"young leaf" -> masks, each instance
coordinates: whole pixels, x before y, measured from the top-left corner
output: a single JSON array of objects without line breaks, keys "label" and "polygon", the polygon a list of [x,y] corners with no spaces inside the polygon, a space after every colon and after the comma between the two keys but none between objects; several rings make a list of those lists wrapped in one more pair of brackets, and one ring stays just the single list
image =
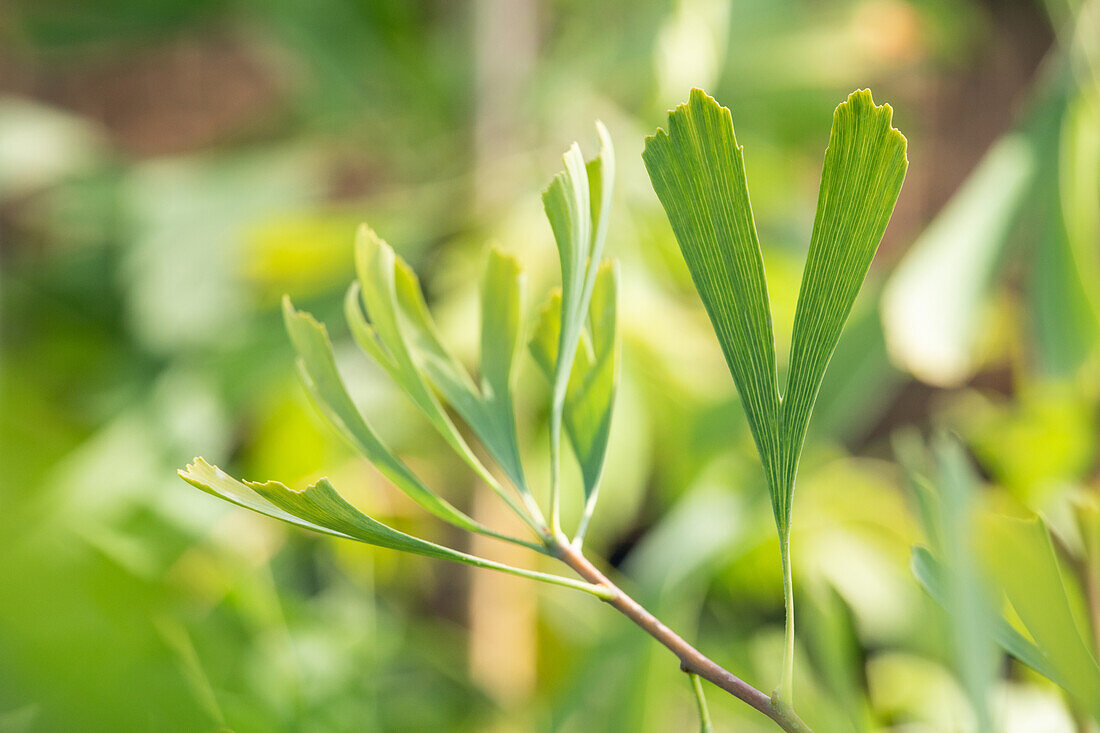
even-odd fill
[{"label": "young leaf", "polygon": [[646,140],[643,158],[655,190],[662,203],[720,343],[736,385],[763,464],[779,534],[787,614],[785,671],[777,695],[787,706],[790,702],[793,649],[793,599],[789,546],[791,503],[798,462],[810,415],[826,367],[891,214],[906,170],[905,138],[891,126],[891,107],[875,106],[868,90],[855,92],[837,108],[823,168],[818,207],[796,313],[786,395],[779,395],[773,331],[764,267],[747,188],[742,148],[737,144],[730,111],[696,88],[687,103],[669,112],[668,131],[660,130]]},{"label": "young leaf", "polygon": [[551,225],[559,253],[562,281],[559,340],[551,384],[550,435],[551,445],[551,523],[556,531],[559,524],[558,482],[560,457],[560,437],[567,390],[591,297],[606,236],[614,171],[614,156],[609,134],[602,123],[596,123],[601,145],[598,157],[586,165],[578,145],[574,144],[564,155],[565,170],[557,175],[542,195],[545,213]]},{"label": "young leaf", "polygon": [[402,533],[364,514],[345,500],[325,478],[301,491],[292,489],[278,482],[240,482],[198,457],[194,462],[178,473],[185,481],[206,492],[248,509],[299,527],[342,538],[429,557],[454,561],[477,567],[494,569],[514,575],[581,590],[603,597],[607,595],[606,589],[567,578],[513,567],[464,553]]},{"label": "young leaf", "polygon": [[[510,393],[511,364],[518,339],[521,276],[517,263],[495,253],[491,258],[486,297],[494,299],[492,318],[497,319],[487,324],[488,331],[483,341],[483,369],[486,375],[479,390],[461,364],[445,348],[429,312],[414,271],[365,225],[358,233],[355,258],[361,287],[352,286],[345,301],[345,313],[353,335],[365,352],[384,367],[466,463],[532,527],[541,523],[541,516],[527,486],[520,460]],[[528,512],[521,511],[470,448],[432,391],[429,382],[468,424],[522,495]],[[368,325],[357,299],[361,299],[373,323]]]},{"label": "young leaf", "polygon": [[795,474],[809,417],[824,372],[891,214],[906,170],[905,138],[891,126],[890,106],[875,106],[868,90],[855,92],[836,110],[822,174],[817,213],[797,307],[787,388],[781,403],[777,385],[774,341],[764,268],[747,189],[742,150],[736,140],[730,112],[700,90],[693,90],[689,102],[669,113],[669,128],[647,139],[643,158],[716,332],[742,400],[766,472],[780,536],[787,535]]},{"label": "young leaf", "polygon": [[[359,293],[372,323],[368,328],[358,308],[349,309],[349,319],[354,337],[369,355],[378,360],[420,409],[457,454],[479,473],[489,474],[467,444],[428,386],[413,358],[401,319],[398,303],[399,281],[408,290],[408,276],[398,262],[393,250],[365,225],[358,230],[355,253],[355,260],[361,286]],[[472,400],[472,382],[467,392]]]},{"label": "young leaf", "polygon": [[[585,490],[585,509],[574,541],[581,544],[596,502],[605,459],[618,372],[617,295],[618,268],[613,262],[605,261],[599,268],[591,300],[588,327],[580,340],[564,403],[564,427],[580,466]],[[556,292],[542,309],[530,343],[531,355],[548,378],[552,378],[560,336],[561,294]]]},{"label": "young leaf", "polygon": [[348,394],[337,369],[330,341],[324,326],[307,313],[295,310],[289,299],[284,297],[283,307],[285,325],[298,356],[299,373],[308,391],[319,408],[340,432],[393,483],[421,506],[442,519],[465,529],[480,532],[489,532],[486,528],[425,487],[418,477],[384,445],[362,416]]},{"label": "young leaf", "polygon": [[764,267],[747,187],[742,148],[737,144],[730,111],[701,90],[693,89],[688,102],[669,112],[668,131],[660,130],[646,139],[643,158],[654,188],[666,212],[694,282],[711,321],[735,383],[768,478],[774,507],[781,499],[776,495],[780,463],[779,406],[774,340]]},{"label": "young leaf", "polygon": [[482,289],[480,346],[481,352],[481,397],[484,405],[486,422],[493,427],[493,437],[486,441],[494,447],[494,454],[503,454],[499,461],[518,486],[526,487],[518,445],[512,396],[514,362],[520,345],[520,334],[524,324],[523,297],[525,279],[518,262],[494,249],[490,254]]},{"label": "young leaf", "polygon": [[[505,352],[514,353],[518,339],[520,273],[516,263],[494,253],[491,263],[491,281],[487,284],[506,319],[514,320],[510,336],[504,323],[490,322],[488,330],[506,329],[484,340],[495,350],[495,339],[503,339],[503,349],[482,354],[493,383],[484,380],[480,391],[460,362],[444,347],[414,271],[368,227],[362,226],[355,241],[355,261],[361,285],[353,284],[344,300],[344,311],[353,335],[364,351],[390,374],[458,454],[520,518],[538,534],[544,525],[539,507],[528,488],[520,460],[510,394],[510,361]],[[517,489],[528,511],[522,510],[494,476],[474,454],[429,386],[429,382],[470,426]],[[375,323],[367,324],[359,303],[360,299]],[[486,385],[493,389],[483,395]]]}]

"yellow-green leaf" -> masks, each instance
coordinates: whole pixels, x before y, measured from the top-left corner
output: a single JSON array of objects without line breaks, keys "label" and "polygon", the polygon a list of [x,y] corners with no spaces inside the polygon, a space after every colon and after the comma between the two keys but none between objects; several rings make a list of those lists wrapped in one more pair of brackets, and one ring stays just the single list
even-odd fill
[{"label": "yellow-green leaf", "polygon": [[275,481],[261,482],[239,481],[201,458],[196,458],[192,463],[178,473],[185,481],[210,494],[253,511],[312,531],[423,556],[454,561],[473,566],[498,570],[510,574],[585,591],[604,598],[608,592],[604,588],[567,578],[513,567],[464,553],[400,532],[364,514],[342,497],[326,478],[302,490],[295,490]]},{"label": "yellow-green leaf", "polygon": [[298,355],[299,374],[317,406],[342,435],[400,489],[427,510],[448,522],[467,529],[480,532],[486,530],[483,526],[428,489],[412,471],[385,446],[363,417],[349,396],[337,369],[330,341],[326,329],[309,314],[295,310],[289,299],[285,298],[283,303],[285,326]]}]

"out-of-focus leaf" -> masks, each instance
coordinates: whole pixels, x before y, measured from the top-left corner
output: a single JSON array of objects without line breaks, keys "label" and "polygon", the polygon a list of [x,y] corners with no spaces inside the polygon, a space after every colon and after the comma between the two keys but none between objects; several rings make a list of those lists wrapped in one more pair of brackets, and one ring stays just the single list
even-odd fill
[{"label": "out-of-focus leaf", "polygon": [[916,428],[906,428],[892,435],[892,446],[897,459],[903,470],[908,488],[916,505],[917,515],[932,546],[938,552],[942,552],[944,542],[942,521],[943,513],[940,497],[931,476],[927,452],[920,434]]},{"label": "out-of-focus leaf", "polygon": [[828,730],[845,730],[860,733],[871,730],[870,708],[863,687],[863,672],[854,618],[842,595],[830,584],[811,585],[809,597],[808,632],[805,637],[818,671],[818,676],[828,693],[832,704],[828,711],[834,716]]},{"label": "out-of-focus leaf", "polygon": [[1096,318],[1100,318],[1100,249],[1095,245],[1100,239],[1100,92],[1079,95],[1071,102],[1065,118],[1061,137],[1059,189],[1066,234],[1078,275],[1081,279],[1084,292],[1090,301]]},{"label": "out-of-focus leaf", "polygon": [[973,353],[988,288],[997,267],[1018,207],[1034,171],[1034,156],[1030,144],[1022,135],[1014,134],[997,141],[957,193],[905,255],[885,287],[882,305],[888,348],[897,363],[927,383],[946,386],[961,383],[975,367]]},{"label": "out-of-focus leaf", "polygon": [[23,194],[56,183],[64,178],[92,167],[104,158],[104,146],[93,127],[85,121],[50,107],[12,98],[0,99],[0,138],[5,142],[0,148],[0,199]]},{"label": "out-of-focus leaf", "polygon": [[[580,465],[586,498],[584,512],[576,536],[578,541],[582,541],[595,505],[606,453],[618,371],[617,302],[618,269],[615,263],[606,261],[600,266],[591,300],[588,327],[582,335],[568,386],[564,407],[564,427]],[[561,295],[555,293],[541,311],[530,342],[530,348],[534,359],[548,378],[552,378],[560,337]]]},{"label": "out-of-focus leaf", "polygon": [[984,527],[983,541],[986,564],[996,585],[1000,588],[1056,674],[1060,684],[1096,719],[1100,721],[1100,668],[1086,644],[1070,606],[1061,571],[1048,530],[1040,518],[1022,519],[997,515],[989,518]]},{"label": "out-of-focus leaf", "polygon": [[1032,384],[1024,384],[1018,387],[1012,401],[970,394],[957,401],[955,407],[960,427],[984,470],[999,484],[1007,488],[1029,507],[1040,509],[1049,505],[1051,498],[1063,492],[1067,486],[1087,475],[1097,456],[1097,417],[1094,403],[1082,395],[1080,388],[1070,381],[1045,380]]},{"label": "out-of-focus leaf", "polygon": [[446,521],[472,531],[485,531],[484,527],[427,488],[411,470],[387,448],[367,423],[349,396],[339,374],[326,329],[309,314],[295,310],[289,299],[285,297],[283,306],[286,328],[297,353],[300,376],[320,410],[346,438],[392,482],[421,506]]},{"label": "out-of-focus leaf", "polygon": [[907,168],[905,139],[891,124],[892,111],[888,105],[876,106],[868,90],[854,92],[835,112],[829,147],[826,152],[816,218],[796,312],[787,389],[781,403],[777,383],[774,342],[763,262],[748,195],[742,150],[736,141],[730,112],[700,90],[693,90],[690,101],[669,113],[669,128],[647,139],[643,158],[719,339],[742,400],[768,479],[779,534],[787,534],[795,473],[811,411],[824,372],[891,214]]},{"label": "out-of-focus leaf", "polygon": [[[1027,198],[1028,219],[1024,222],[1033,229],[1024,240],[1029,244],[1025,269],[1029,277],[1029,320],[1034,336],[1034,360],[1041,375],[1049,379],[1068,379],[1076,375],[1095,350],[1100,336],[1100,324],[1093,306],[1096,297],[1087,292],[1086,283],[1095,284],[1096,273],[1080,269],[1078,264],[1088,264],[1088,256],[1077,258],[1069,234],[1069,224],[1064,218],[1065,200],[1060,189],[1062,184],[1076,177],[1073,173],[1061,170],[1065,145],[1061,138],[1067,132],[1068,101],[1059,94],[1033,111],[1029,129],[1037,163],[1031,192]],[[1100,206],[1096,191],[1100,186],[1100,178],[1093,181],[1093,207]],[[1075,193],[1076,202],[1087,206],[1087,194]],[[1076,164],[1087,170],[1090,166],[1086,159]],[[1080,153],[1089,155],[1087,141]],[[1096,249],[1096,238],[1086,248]]]},{"label": "out-of-focus leaf", "polygon": [[1093,492],[1075,499],[1073,507],[1074,515],[1082,538],[1085,572],[1085,583],[1088,590],[1088,607],[1094,638],[1100,637],[1100,499]]},{"label": "out-of-focus leaf", "polygon": [[244,252],[241,258],[243,272],[252,287],[264,294],[264,298],[274,300],[290,291],[299,299],[307,295],[328,292],[345,279],[348,260],[347,233],[354,230],[359,221],[358,212],[308,209],[304,211],[265,217],[247,227],[244,238]]},{"label": "out-of-focus leaf", "polygon": [[[993,638],[1006,652],[1057,684],[1064,686],[1056,672],[1035,644],[1022,635],[1002,616],[995,616],[992,621],[989,631]],[[946,609],[948,605],[947,592],[944,577],[945,569],[926,547],[913,547],[911,562],[912,570],[916,578],[935,601]]]},{"label": "out-of-focus leaf", "polygon": [[493,438],[488,441],[496,453],[502,453],[502,464],[508,467],[506,473],[517,476],[517,485],[524,486],[522,467],[517,438],[512,392],[515,360],[520,346],[520,335],[524,325],[523,296],[525,278],[517,260],[494,249],[490,253],[482,288],[480,345],[481,355],[481,371],[480,390],[487,423],[492,426]]},{"label": "out-of-focus leaf", "polygon": [[185,469],[178,472],[181,478],[199,489],[237,505],[305,529],[395,550],[487,568],[601,595],[606,595],[605,589],[567,578],[517,568],[460,552],[402,533],[365,515],[345,500],[326,478],[299,491],[274,481],[262,482],[238,481],[201,458],[197,458]]},{"label": "out-of-focus leaf", "polygon": [[938,491],[934,494],[927,489],[922,467],[927,461],[917,453],[917,444],[913,438],[899,440],[903,461],[911,472],[911,482],[921,505],[927,533],[934,541],[937,553],[944,558],[943,572],[936,574],[929,563],[916,558],[918,548],[914,548],[913,571],[946,612],[950,639],[950,654],[956,675],[974,709],[980,731],[992,731],[993,719],[988,700],[996,674],[997,656],[993,641],[1001,641],[992,631],[997,625],[998,618],[983,584],[972,544],[974,534],[975,474],[957,440],[939,435],[932,445],[931,478]]}]

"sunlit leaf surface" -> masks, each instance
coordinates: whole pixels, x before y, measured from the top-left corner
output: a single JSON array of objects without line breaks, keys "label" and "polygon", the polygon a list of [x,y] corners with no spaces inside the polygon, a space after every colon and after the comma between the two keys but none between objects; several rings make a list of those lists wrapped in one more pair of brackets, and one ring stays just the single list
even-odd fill
[{"label": "sunlit leaf surface", "polygon": [[350,398],[338,372],[326,329],[308,314],[294,309],[289,300],[284,299],[284,313],[287,330],[298,356],[298,364],[300,375],[319,408],[351,443],[399,488],[424,508],[448,522],[467,529],[482,531],[481,525],[428,489],[412,471],[385,446],[368,424]]}]

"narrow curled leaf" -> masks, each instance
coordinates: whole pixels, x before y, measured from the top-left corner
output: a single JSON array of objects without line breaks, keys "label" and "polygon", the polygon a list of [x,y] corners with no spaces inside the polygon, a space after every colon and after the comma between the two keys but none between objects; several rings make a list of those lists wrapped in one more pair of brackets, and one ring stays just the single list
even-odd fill
[{"label": "narrow curled leaf", "polygon": [[444,520],[471,531],[484,532],[483,526],[428,489],[412,471],[388,449],[368,424],[349,396],[337,369],[330,341],[325,327],[308,314],[294,309],[288,297],[283,304],[285,326],[298,356],[299,372],[305,386],[319,408],[346,439],[400,489],[424,508]]},{"label": "narrow curled leaf", "polygon": [[390,247],[365,225],[357,231],[355,260],[360,282],[359,294],[371,319],[371,326],[367,326],[358,308],[348,308],[348,319],[354,336],[366,352],[381,363],[454,450],[477,470],[480,464],[426,382],[414,360],[398,304],[399,292],[407,292],[409,275]]},{"label": "narrow curled leaf", "polygon": [[552,228],[559,253],[562,281],[562,302],[558,354],[564,356],[555,365],[553,382],[555,394],[564,394],[581,334],[605,240],[608,223],[614,171],[614,156],[609,134],[602,123],[596,122],[601,143],[600,152],[592,161],[585,163],[578,145],[574,144],[563,157],[566,169],[558,174],[543,194],[544,209]]},{"label": "narrow curled leaf", "polygon": [[557,175],[543,194],[544,209],[551,226],[559,253],[562,281],[559,312],[558,346],[551,376],[550,439],[551,469],[551,524],[556,531],[559,523],[559,502],[558,485],[562,424],[568,388],[596,280],[607,229],[614,171],[614,156],[609,134],[601,122],[596,124],[601,143],[599,156],[586,164],[576,143],[564,155],[565,170]]},{"label": "narrow curled leaf", "polygon": [[480,350],[481,354],[481,372],[480,389],[486,423],[492,427],[492,437],[485,439],[493,448],[494,455],[500,453],[502,457],[498,460],[516,485],[525,487],[516,429],[512,394],[515,360],[521,344],[520,336],[524,325],[523,296],[525,278],[517,260],[494,249],[490,254],[482,289]]},{"label": "narrow curled leaf", "polygon": [[[584,517],[591,517],[605,460],[618,372],[617,305],[618,268],[614,262],[605,261],[599,268],[590,304],[588,327],[582,334],[567,389],[564,405],[563,424],[581,469],[586,499]],[[560,338],[561,294],[554,293],[541,311],[529,344],[533,358],[547,377],[552,378]],[[583,537],[583,523],[578,535]]]},{"label": "narrow curled leaf", "polygon": [[601,595],[607,592],[603,589],[580,581],[513,567],[464,553],[402,533],[364,514],[342,497],[326,478],[302,490],[296,490],[274,481],[262,482],[239,481],[200,458],[195,458],[192,463],[178,473],[185,481],[210,494],[256,512],[303,528],[346,539],[423,556],[454,561],[473,566],[487,568]]}]

